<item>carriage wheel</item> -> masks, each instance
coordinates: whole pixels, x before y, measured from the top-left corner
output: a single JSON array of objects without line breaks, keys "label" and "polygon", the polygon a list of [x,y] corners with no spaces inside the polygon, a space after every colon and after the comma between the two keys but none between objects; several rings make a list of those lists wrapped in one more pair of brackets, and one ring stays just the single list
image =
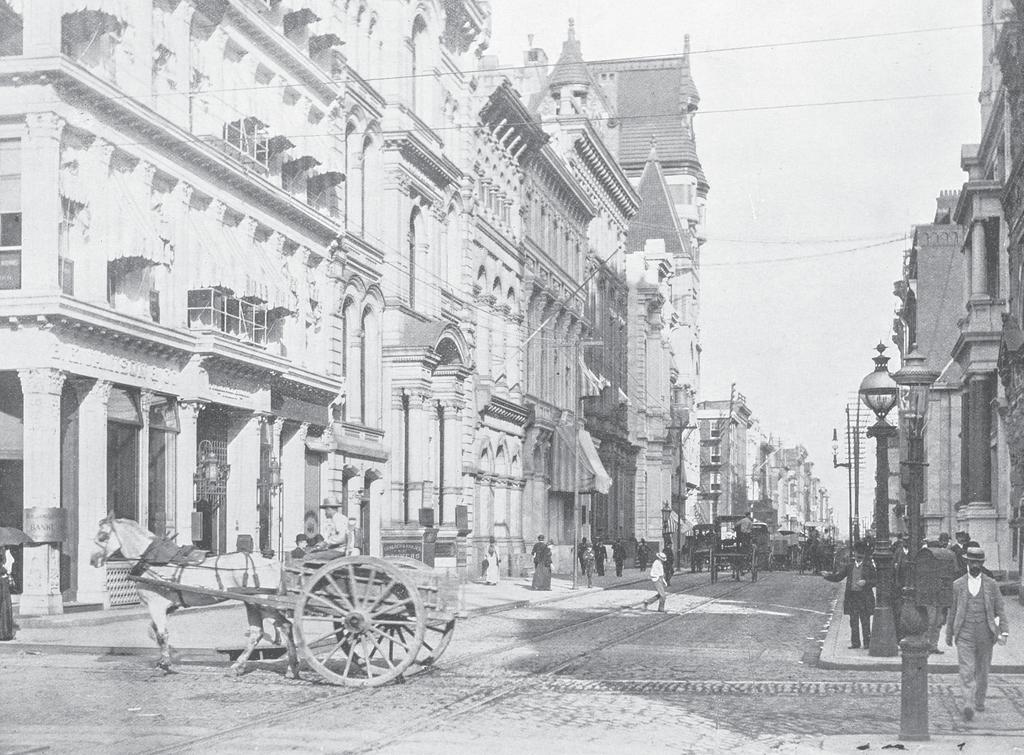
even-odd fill
[{"label": "carriage wheel", "polygon": [[437,619],[426,622],[425,634],[419,656],[416,661],[419,666],[432,666],[445,651],[452,638],[455,626],[455,619]]},{"label": "carriage wheel", "polygon": [[306,579],[296,600],[294,619],[294,631],[299,652],[313,670],[329,683],[347,686],[378,686],[398,678],[415,662],[423,644],[427,616],[419,590],[404,578],[400,569],[376,558],[355,556],[337,559],[325,565]]},{"label": "carriage wheel", "polygon": [[756,582],[758,577],[758,572],[757,553],[756,549],[752,549],[751,554],[750,566],[751,572],[751,576],[752,582]]}]

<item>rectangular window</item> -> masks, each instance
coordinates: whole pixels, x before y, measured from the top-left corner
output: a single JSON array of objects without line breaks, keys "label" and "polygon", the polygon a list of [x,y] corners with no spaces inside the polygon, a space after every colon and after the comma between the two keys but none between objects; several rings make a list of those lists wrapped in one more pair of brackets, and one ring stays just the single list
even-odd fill
[{"label": "rectangular window", "polygon": [[267,312],[265,306],[231,296],[219,289],[196,289],[188,292],[188,325],[190,329],[211,329],[235,336],[244,341],[265,346],[267,339]]},{"label": "rectangular window", "polygon": [[0,289],[21,289],[22,226],[21,199],[21,160],[20,141],[16,139],[0,140]]},{"label": "rectangular window", "polygon": [[985,240],[986,274],[987,272],[986,291],[992,296],[999,296],[999,264],[1000,258],[999,254],[1000,242],[1000,219],[996,216],[983,221]]}]

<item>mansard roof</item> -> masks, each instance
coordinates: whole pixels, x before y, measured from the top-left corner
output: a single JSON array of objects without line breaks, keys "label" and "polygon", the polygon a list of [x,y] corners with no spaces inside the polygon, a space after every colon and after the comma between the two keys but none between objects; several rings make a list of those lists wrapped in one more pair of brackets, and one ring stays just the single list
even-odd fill
[{"label": "mansard roof", "polygon": [[616,114],[620,120],[619,161],[627,172],[635,176],[643,171],[652,137],[656,137],[662,170],[671,175],[691,175],[697,179],[699,193],[707,193],[709,186],[697,153],[694,135],[690,124],[692,115],[697,109],[699,98],[690,70],[688,53],[683,55],[641,60],[623,59],[589,64],[594,74],[610,73],[615,75]]}]

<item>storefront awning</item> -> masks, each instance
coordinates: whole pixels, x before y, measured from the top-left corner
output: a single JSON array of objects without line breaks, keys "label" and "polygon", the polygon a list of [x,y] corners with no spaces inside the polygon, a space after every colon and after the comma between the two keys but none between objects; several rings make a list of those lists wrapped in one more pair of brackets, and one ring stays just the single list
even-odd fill
[{"label": "storefront awning", "polygon": [[602,463],[589,433],[580,429],[574,440],[572,428],[560,426],[556,428],[553,450],[551,489],[560,492],[572,492],[577,488],[574,484],[574,472],[576,468],[576,452],[577,444],[579,449],[578,460],[579,468],[578,485],[580,491],[586,493],[596,492],[606,494],[610,489],[612,481]]}]

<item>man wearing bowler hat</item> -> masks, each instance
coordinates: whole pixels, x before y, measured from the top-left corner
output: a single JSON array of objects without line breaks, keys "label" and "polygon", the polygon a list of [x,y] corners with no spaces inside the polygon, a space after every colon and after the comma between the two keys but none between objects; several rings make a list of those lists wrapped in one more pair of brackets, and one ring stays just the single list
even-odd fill
[{"label": "man wearing bowler hat", "polygon": [[973,719],[975,711],[984,711],[988,677],[994,643],[1005,644],[1008,636],[1008,627],[1003,598],[995,580],[983,573],[984,551],[974,543],[965,549],[964,557],[968,572],[953,583],[953,602],[950,608],[946,632],[946,644],[952,646],[956,642],[964,719],[968,721]]},{"label": "man wearing bowler hat", "polygon": [[863,634],[863,647],[869,647],[872,615],[875,607],[873,588],[876,582],[876,571],[871,559],[867,558],[867,545],[859,540],[853,547],[854,556],[851,562],[836,572],[823,574],[825,579],[832,582],[845,581],[844,602],[844,614],[849,616],[851,636],[850,649],[861,649],[861,638]]}]

